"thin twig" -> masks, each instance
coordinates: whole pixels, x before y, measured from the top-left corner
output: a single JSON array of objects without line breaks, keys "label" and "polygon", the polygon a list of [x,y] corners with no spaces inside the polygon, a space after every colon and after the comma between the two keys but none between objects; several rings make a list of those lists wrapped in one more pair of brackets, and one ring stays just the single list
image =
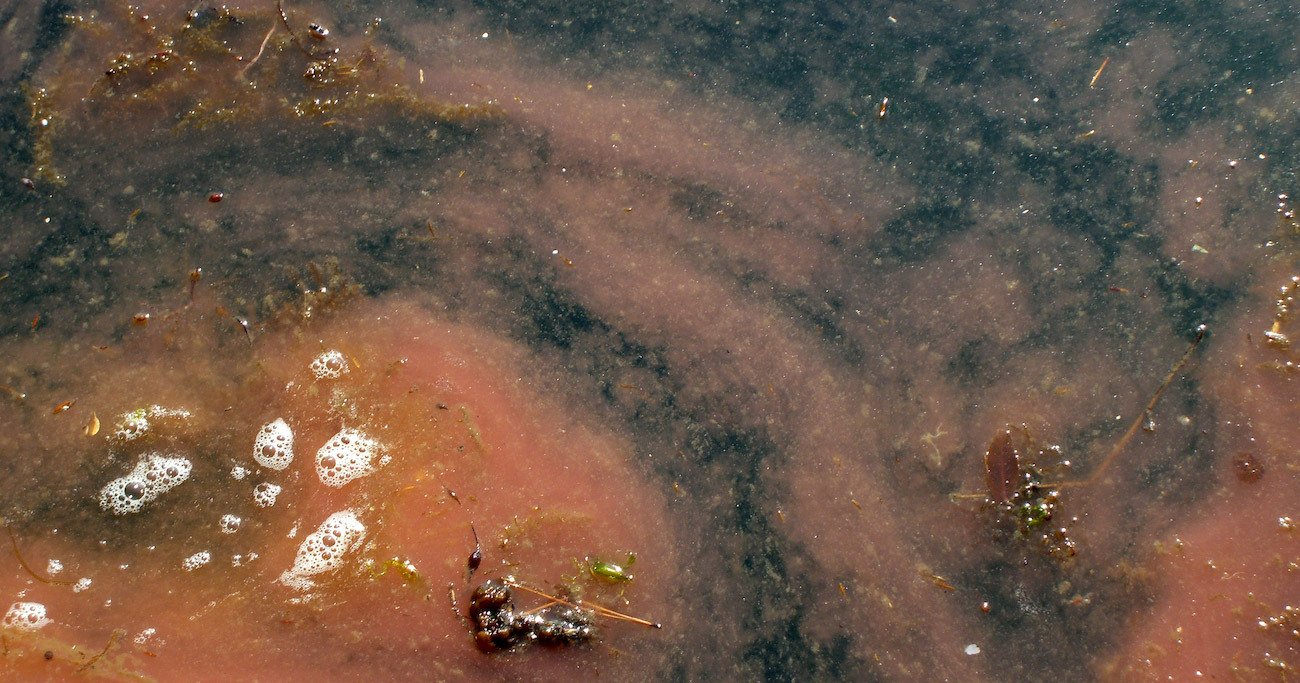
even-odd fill
[{"label": "thin twig", "polygon": [[54,585],[73,585],[75,582],[68,580],[57,579],[40,575],[26,562],[19,550],[18,544],[15,536],[7,521],[4,521],[4,527],[11,543],[13,554],[22,568],[31,576],[38,581],[44,583]]},{"label": "thin twig", "polygon": [[509,586],[520,589],[551,601],[578,609],[587,609],[605,617],[634,623],[652,628],[662,628],[661,624],[625,614],[590,601],[580,601],[576,603],[543,592],[507,578],[506,582]]},{"label": "thin twig", "polygon": [[260,59],[271,37],[276,29],[276,25],[272,23],[259,47],[259,49],[253,59],[240,71],[239,78],[243,80],[247,73]]},{"label": "thin twig", "polygon": [[1085,479],[1072,482],[1062,482],[1058,487],[1075,487],[1089,485],[1098,480],[1143,425],[1149,421],[1151,414],[1160,398],[1186,364],[1206,334],[1206,326],[1199,326],[1196,337],[1183,354],[1170,370],[1141,413],[1133,422],[1121,438],[1091,475]]},{"label": "thin twig", "polygon": [[102,658],[106,655],[109,650],[126,634],[126,630],[118,628],[112,632],[108,641],[100,652],[95,655],[88,660],[77,669],[78,673],[83,672],[92,667]]},{"label": "thin twig", "polygon": [[1094,74],[1089,83],[1089,88],[1095,88],[1095,87],[1103,72],[1109,63],[1111,58],[1108,56],[1103,59],[1101,64]]}]

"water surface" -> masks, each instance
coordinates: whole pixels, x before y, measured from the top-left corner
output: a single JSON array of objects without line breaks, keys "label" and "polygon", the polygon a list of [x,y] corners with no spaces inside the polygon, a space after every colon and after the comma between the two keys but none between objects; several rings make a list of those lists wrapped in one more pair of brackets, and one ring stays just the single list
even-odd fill
[{"label": "water surface", "polygon": [[[219,9],[158,0],[140,5],[12,3],[3,9],[4,163],[0,167],[0,359],[4,518],[13,544],[0,567],[0,603],[13,604],[0,671],[29,678],[221,679],[240,666],[249,678],[421,679],[603,676],[647,680],[1126,680],[1288,677],[1300,661],[1297,625],[1295,328],[1297,105],[1296,9],[1285,4],[868,5],[469,3],[242,3]],[[569,594],[660,624],[657,629],[599,615],[592,643],[481,653],[464,616],[475,584],[505,575],[554,595]],[[140,467],[184,461],[184,479],[120,515],[101,492]],[[282,470],[258,460],[257,433],[279,418],[294,432],[294,460]],[[346,467],[321,447],[344,434],[371,443],[373,461]],[[332,528],[341,552],[302,571],[302,553]],[[1021,452],[1017,461],[985,455],[1008,428]],[[594,560],[628,564],[629,582],[591,572]],[[517,589],[520,610],[547,604]]]}]

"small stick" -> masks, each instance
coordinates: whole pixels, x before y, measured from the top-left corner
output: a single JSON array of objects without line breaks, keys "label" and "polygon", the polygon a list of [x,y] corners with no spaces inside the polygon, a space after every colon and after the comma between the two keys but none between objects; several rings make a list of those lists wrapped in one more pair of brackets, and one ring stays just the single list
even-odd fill
[{"label": "small stick", "polygon": [[1089,83],[1089,88],[1094,88],[1100,77],[1110,61],[1110,57],[1108,56],[1103,59],[1101,64],[1093,76]]},{"label": "small stick", "polygon": [[118,628],[114,630],[111,634],[109,639],[102,650],[85,662],[82,666],[77,669],[78,673],[83,672],[92,667],[126,634],[126,630]]},{"label": "small stick", "polygon": [[23,570],[35,579],[40,582],[53,585],[73,585],[75,582],[68,580],[56,579],[48,577],[44,577],[36,572],[25,560],[20,552],[16,537],[6,520],[4,527],[11,543],[13,553]]},{"label": "small stick", "polygon": [[1101,463],[1088,478],[1078,481],[1060,483],[1059,487],[1075,487],[1088,485],[1098,480],[1143,425],[1149,421],[1151,413],[1165,391],[1169,387],[1176,376],[1186,364],[1206,334],[1206,326],[1198,326],[1197,335],[1177,362],[1172,367],[1162,383],[1148,402],[1142,412],[1133,422],[1117,444],[1112,449]]},{"label": "small stick", "polygon": [[539,612],[553,606],[562,603],[552,600],[543,604],[520,612],[522,614],[531,614]]},{"label": "small stick", "polygon": [[622,613],[602,606],[596,603],[588,601],[582,601],[575,603],[556,596],[553,596],[510,579],[505,580],[508,586],[520,589],[551,601],[555,604],[561,604],[580,609],[588,609],[608,618],[625,621],[657,629],[662,628],[661,624]]},{"label": "small stick", "polygon": [[260,60],[265,48],[277,27],[273,22],[265,35],[255,56],[239,73],[239,78],[243,79],[251,68]]}]

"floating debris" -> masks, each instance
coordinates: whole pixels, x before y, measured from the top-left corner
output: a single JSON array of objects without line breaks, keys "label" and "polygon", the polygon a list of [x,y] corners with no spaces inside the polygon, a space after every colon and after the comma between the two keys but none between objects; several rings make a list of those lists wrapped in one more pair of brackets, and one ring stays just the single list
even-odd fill
[{"label": "floating debris", "polygon": [[629,553],[626,560],[622,565],[597,559],[590,560],[587,564],[588,573],[595,578],[614,583],[623,583],[632,581],[634,577],[629,571],[636,559],[635,553]]},{"label": "floating debris", "polygon": [[476,643],[481,650],[489,653],[507,650],[532,642],[555,646],[574,645],[588,642],[596,636],[593,613],[567,604],[551,603],[536,610],[516,611],[510,582],[489,580],[476,588],[471,597],[470,614]]},{"label": "floating debris", "polygon": [[1060,524],[1062,490],[1089,486],[1101,480],[1111,465],[1140,429],[1153,432],[1155,428],[1151,415],[1160,398],[1188,362],[1208,330],[1202,325],[1197,328],[1195,338],[1170,370],[1143,409],[1111,450],[1085,479],[1069,480],[1047,474],[1069,466],[1058,446],[1039,446],[1032,437],[1027,426],[1005,427],[991,439],[984,460],[986,492],[982,494],[957,493],[950,496],[953,501],[980,500],[995,513],[995,525],[1009,530],[1014,538],[1037,540],[1051,557],[1062,561],[1077,555],[1077,547],[1066,527]]},{"label": "floating debris", "polygon": [[[571,600],[526,586],[510,576],[502,579],[486,581],[474,590],[470,602],[470,618],[476,643],[482,652],[493,653],[508,650],[534,642],[550,646],[567,646],[584,644],[596,638],[598,633],[595,623],[596,616],[628,622],[652,628],[663,628],[660,624],[612,610],[589,601]],[[541,606],[523,610],[517,610],[513,597],[514,588],[546,600]]]}]

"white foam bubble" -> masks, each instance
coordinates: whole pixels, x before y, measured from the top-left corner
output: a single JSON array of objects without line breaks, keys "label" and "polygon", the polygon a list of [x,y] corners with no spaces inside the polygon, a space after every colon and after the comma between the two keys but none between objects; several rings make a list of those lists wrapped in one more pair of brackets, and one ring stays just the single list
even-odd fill
[{"label": "white foam bubble", "polygon": [[236,480],[243,480],[249,473],[248,469],[240,465],[236,465],[231,469],[230,476]]},{"label": "white foam bubble", "polygon": [[289,425],[280,417],[276,420],[263,426],[256,437],[253,449],[254,460],[259,464],[273,470],[284,470],[292,461],[294,435]]},{"label": "white foam bubble", "polygon": [[253,496],[255,504],[259,507],[266,508],[272,507],[276,502],[278,496],[282,489],[279,485],[268,482],[263,482],[255,486],[253,490]]},{"label": "white foam bubble", "polygon": [[221,532],[225,534],[233,534],[238,530],[242,522],[241,518],[232,514],[224,514],[219,521],[219,527]]},{"label": "white foam bubble", "polygon": [[352,510],[343,510],[330,515],[317,530],[306,537],[298,549],[293,566],[279,577],[278,582],[299,590],[308,590],[315,585],[314,577],[324,573],[335,571],[344,563],[346,555],[357,548],[365,537],[365,527]]},{"label": "white foam bubble", "polygon": [[36,631],[53,621],[46,616],[46,609],[43,604],[34,602],[15,602],[8,609],[4,616],[3,621],[0,621],[0,626],[19,631]]},{"label": "white foam bubble", "polygon": [[73,585],[72,589],[74,593],[79,593],[89,588],[93,581],[87,577],[82,577]]},{"label": "white foam bubble", "polygon": [[189,478],[193,466],[188,459],[180,456],[149,453],[141,457],[130,474],[111,481],[100,490],[99,499],[101,508],[119,515],[137,512],[146,505]]},{"label": "white foam bubble", "polygon": [[53,576],[59,574],[63,569],[63,563],[57,559],[51,558],[47,564],[47,573]]},{"label": "white foam bubble", "polygon": [[383,451],[382,445],[357,429],[345,428],[329,439],[319,450],[316,457],[316,467],[319,478],[327,486],[338,488],[358,478],[371,474],[375,468],[374,460],[376,455],[381,455]]},{"label": "white foam bubble", "polygon": [[120,418],[112,436],[117,440],[129,442],[144,436],[158,423],[171,421],[182,422],[188,420],[192,414],[187,410],[179,408],[169,408],[159,405],[153,405],[124,413]]},{"label": "white foam bubble", "polygon": [[211,556],[210,552],[205,550],[196,553],[188,557],[182,562],[182,566],[185,571],[191,571],[208,564],[211,560]]},{"label": "white foam bubble", "polygon": [[156,634],[156,628],[150,627],[142,630],[133,638],[133,642],[137,645],[141,645],[142,646],[148,644],[151,639],[153,639]]},{"label": "white foam bubble", "polygon": [[310,368],[317,379],[335,379],[349,372],[348,363],[343,353],[337,350],[328,350],[318,355],[310,364]]}]

